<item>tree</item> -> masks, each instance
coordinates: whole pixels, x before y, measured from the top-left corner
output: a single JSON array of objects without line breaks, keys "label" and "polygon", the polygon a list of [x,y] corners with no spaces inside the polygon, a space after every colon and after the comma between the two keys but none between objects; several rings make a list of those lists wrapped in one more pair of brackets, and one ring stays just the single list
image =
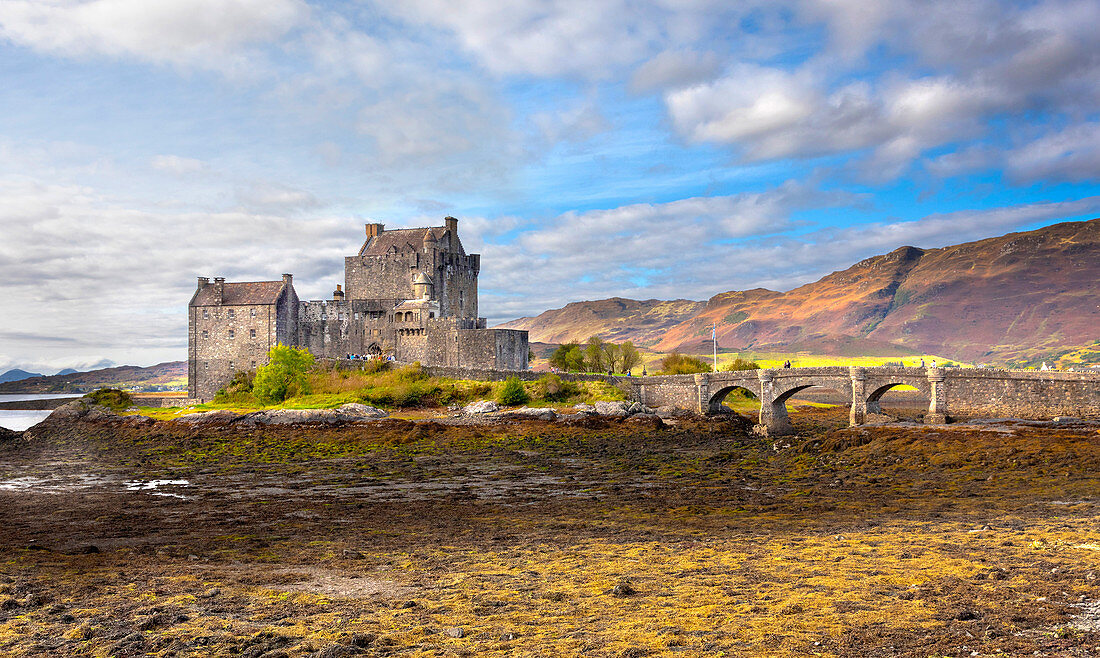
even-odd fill
[{"label": "tree", "polygon": [[553,352],[549,359],[550,365],[565,370],[569,370],[567,355],[574,349],[578,348],[578,344],[574,342],[569,342],[561,345]]},{"label": "tree", "polygon": [[519,378],[514,376],[507,379],[498,396],[497,402],[503,406],[513,406],[523,404],[529,401],[529,396]]},{"label": "tree", "polygon": [[585,365],[589,372],[602,372],[613,365],[608,363],[607,356],[605,349],[605,342],[597,336],[593,336],[588,339],[585,350]]},{"label": "tree", "polygon": [[620,355],[619,360],[620,372],[629,372],[642,363],[642,357],[631,341],[626,341],[619,346]]},{"label": "tree", "polygon": [[567,370],[571,372],[580,372],[585,370],[585,360],[584,355],[579,346],[574,346],[567,354],[565,360]]},{"label": "tree", "polygon": [[272,347],[268,354],[268,364],[258,368],[253,383],[253,394],[260,401],[266,404],[278,403],[296,395],[309,393],[309,387],[307,374],[314,362],[314,357],[307,349],[291,347],[279,344]]}]

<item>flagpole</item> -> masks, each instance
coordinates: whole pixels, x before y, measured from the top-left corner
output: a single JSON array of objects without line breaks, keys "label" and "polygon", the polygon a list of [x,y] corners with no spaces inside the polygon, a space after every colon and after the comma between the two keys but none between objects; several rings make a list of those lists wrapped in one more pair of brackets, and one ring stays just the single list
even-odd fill
[{"label": "flagpole", "polygon": [[716,321],[712,326],[712,336],[714,353],[714,372],[718,372],[717,348],[716,329]]}]

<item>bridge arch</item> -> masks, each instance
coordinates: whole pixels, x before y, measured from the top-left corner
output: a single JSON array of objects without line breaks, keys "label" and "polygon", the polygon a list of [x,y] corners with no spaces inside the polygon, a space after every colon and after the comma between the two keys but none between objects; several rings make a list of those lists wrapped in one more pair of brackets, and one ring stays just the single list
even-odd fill
[{"label": "bridge arch", "polygon": [[713,391],[706,403],[707,413],[711,414],[720,413],[723,403],[729,394],[738,391],[743,391],[751,394],[751,397],[759,401],[761,396],[759,382],[754,386],[752,382],[746,380],[738,383],[726,385]]}]

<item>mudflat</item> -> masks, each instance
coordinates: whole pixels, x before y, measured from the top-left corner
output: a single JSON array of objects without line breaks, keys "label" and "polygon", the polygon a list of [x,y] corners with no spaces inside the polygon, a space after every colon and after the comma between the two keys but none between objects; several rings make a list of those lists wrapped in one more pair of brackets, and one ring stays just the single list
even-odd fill
[{"label": "mudflat", "polygon": [[1100,642],[1100,423],[1000,421],[929,427],[909,425],[845,429],[846,409],[815,409],[793,415],[801,436],[778,442],[753,436],[744,418],[639,423],[595,416],[571,422],[515,421],[481,425],[387,420],[332,426],[202,426],[128,419],[51,420],[0,445],[0,655],[465,656],[827,655],[846,656],[1096,655]]}]

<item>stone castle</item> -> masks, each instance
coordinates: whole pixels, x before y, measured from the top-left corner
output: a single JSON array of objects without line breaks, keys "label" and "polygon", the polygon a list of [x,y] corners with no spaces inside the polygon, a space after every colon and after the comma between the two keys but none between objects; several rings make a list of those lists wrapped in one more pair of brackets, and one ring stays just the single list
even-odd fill
[{"label": "stone castle", "polygon": [[366,223],[366,241],[356,255],[345,257],[345,283],[336,287],[331,300],[300,301],[294,289],[292,274],[283,274],[281,280],[231,283],[222,278],[198,277],[198,287],[189,304],[189,339],[188,368],[190,397],[208,400],[238,372],[264,366],[269,348],[277,344],[306,348],[318,358],[344,359],[350,354],[391,357],[400,362],[418,361],[426,365],[525,371],[528,366],[528,331],[486,329],[486,319],[477,317],[480,254],[466,254],[458,235],[458,220],[448,216],[441,227],[386,230],[383,224]]}]

